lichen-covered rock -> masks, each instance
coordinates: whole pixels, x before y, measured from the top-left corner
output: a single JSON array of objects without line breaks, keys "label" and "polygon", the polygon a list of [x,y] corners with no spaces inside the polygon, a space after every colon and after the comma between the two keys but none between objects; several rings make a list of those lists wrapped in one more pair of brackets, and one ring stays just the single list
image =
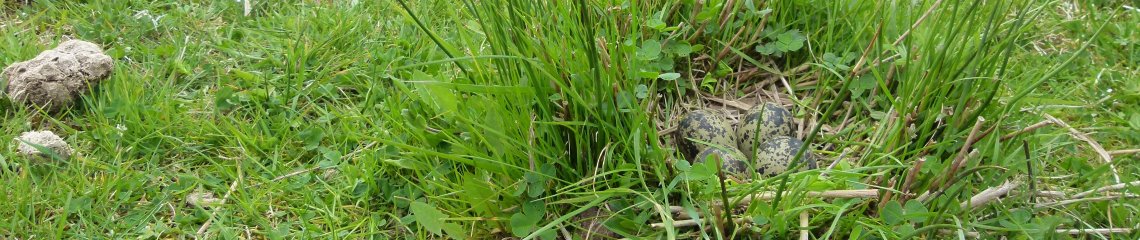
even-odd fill
[{"label": "lichen-covered rock", "polygon": [[676,139],[679,150],[685,157],[691,161],[700,152],[711,146],[701,142],[709,143],[718,146],[731,147],[736,145],[735,137],[731,125],[724,116],[716,112],[709,110],[698,110],[687,113],[680,121],[676,134]]},{"label": "lichen-covered rock", "polygon": [[52,151],[57,156],[62,159],[66,159],[70,157],[72,153],[71,147],[60,137],[50,131],[31,131],[22,133],[19,137],[14,140],[18,143],[17,150],[20,155],[37,160],[44,159],[51,159],[51,155],[47,153],[43,152],[32,144],[41,146]]},{"label": "lichen-covered rock", "polygon": [[[777,136],[769,140],[760,144],[755,155],[755,160],[757,173],[766,176],[772,176],[780,174],[787,170],[790,163],[799,149],[804,143],[797,139],[785,136]],[[806,169],[813,169],[817,167],[813,156],[808,148],[801,159],[801,165]]]},{"label": "lichen-covered rock", "polygon": [[77,40],[70,40],[60,44],[55,49],[44,51],[31,60],[14,63],[5,68],[1,76],[5,77],[7,82],[6,93],[15,103],[38,107],[50,112],[56,111],[73,104],[78,96],[87,91],[89,86],[93,86],[110,75],[113,65],[111,57],[103,53],[101,48],[93,43]]},{"label": "lichen-covered rock", "polygon": [[721,169],[728,175],[736,176],[743,179],[749,177],[749,167],[745,155],[735,148],[730,147],[724,149],[720,148],[710,147],[700,152],[695,158],[694,163],[702,163],[706,161],[714,161],[713,157],[720,158],[721,164]]},{"label": "lichen-covered rock", "polygon": [[778,105],[770,102],[765,102],[750,109],[746,115],[736,127],[736,137],[739,142],[738,148],[743,152],[750,154],[754,154],[753,146],[756,142],[763,143],[777,136],[792,136],[794,130],[792,126],[793,116],[789,111]]}]

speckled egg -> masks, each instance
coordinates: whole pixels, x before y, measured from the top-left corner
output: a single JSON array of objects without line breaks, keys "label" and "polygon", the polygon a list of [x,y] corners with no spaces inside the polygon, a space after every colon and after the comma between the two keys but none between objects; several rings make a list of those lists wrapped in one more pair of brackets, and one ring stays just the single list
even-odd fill
[{"label": "speckled egg", "polygon": [[694,160],[694,163],[702,163],[706,161],[713,160],[713,157],[720,157],[722,170],[727,174],[743,177],[747,177],[749,168],[745,155],[735,148],[721,149],[723,148],[710,147],[700,152]]},{"label": "speckled egg", "polygon": [[[788,166],[793,159],[797,151],[804,143],[797,139],[785,136],[776,136],[758,146],[755,156],[756,169],[758,174],[766,176],[772,176],[777,175],[787,170]],[[814,158],[808,148],[801,159],[804,169],[813,169],[817,167]]]},{"label": "speckled egg", "polygon": [[749,154],[753,153],[753,146],[755,142],[763,143],[777,136],[792,136],[794,130],[792,126],[793,116],[789,111],[778,105],[770,102],[766,102],[751,108],[741,121],[736,127],[735,133],[738,140],[738,148],[742,151]]},{"label": "speckled egg", "polygon": [[676,138],[678,149],[686,158],[692,161],[696,154],[710,147],[706,143],[728,147],[736,146],[735,135],[731,126],[724,116],[717,112],[709,110],[696,110],[686,114],[680,121],[676,134]]}]

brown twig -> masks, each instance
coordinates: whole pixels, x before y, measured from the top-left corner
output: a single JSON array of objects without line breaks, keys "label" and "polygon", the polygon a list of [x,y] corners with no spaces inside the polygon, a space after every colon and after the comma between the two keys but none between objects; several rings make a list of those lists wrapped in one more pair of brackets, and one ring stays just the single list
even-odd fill
[{"label": "brown twig", "polygon": [[927,159],[924,157],[920,157],[915,163],[908,173],[907,177],[904,180],[902,188],[900,190],[904,193],[902,197],[900,197],[900,202],[906,202],[908,196],[911,191],[911,187],[915,179]]},{"label": "brown twig", "polygon": [[[942,189],[932,189],[925,192],[916,198],[916,200],[918,200],[922,202],[925,202],[931,198],[941,194],[943,193],[944,188]],[[973,150],[966,156],[967,160],[975,158],[979,153],[977,150]]]},{"label": "brown twig", "polygon": [[658,137],[660,137],[668,135],[676,131],[679,128],[676,126],[672,126],[658,132]]},{"label": "brown twig", "polygon": [[[883,194],[879,196],[880,201],[878,203],[877,207],[880,208],[884,208],[889,199],[893,198],[894,192],[892,191],[885,191],[884,189]],[[889,180],[887,184],[887,186],[895,186],[896,183],[897,185],[897,177],[899,176],[892,176]]]},{"label": "brown twig", "polygon": [[[867,73],[885,63],[890,63],[902,55],[896,54],[880,60],[874,60],[870,65],[870,67],[863,68],[854,74],[854,76],[860,76]],[[893,79],[893,71],[888,71],[888,77]],[[888,52],[884,52],[884,54],[886,53]],[[894,67],[892,64],[892,68]]]},{"label": "brown twig", "polygon": [[[736,43],[739,38],[744,32],[744,31],[749,28],[741,28],[741,29],[737,31],[734,35],[725,45],[722,49],[717,55],[716,59],[724,59],[725,55],[727,55],[730,50],[732,47],[732,45]],[[726,10],[729,8],[725,8]]]},{"label": "brown twig", "polygon": [[880,22],[876,29],[875,33],[872,37],[868,45],[864,48],[863,52],[860,57],[852,68],[850,74],[848,75],[848,79],[851,79],[858,74],[861,70],[866,61],[869,54],[873,46],[877,44],[880,36],[881,36],[883,24]]},{"label": "brown twig", "polygon": [[948,187],[951,183],[950,181],[954,178],[957,172],[966,162],[968,154],[972,148],[972,145],[977,141],[980,130],[985,121],[983,117],[978,117],[973,128],[969,134],[965,143],[956,156],[948,172],[942,182],[940,190]]}]

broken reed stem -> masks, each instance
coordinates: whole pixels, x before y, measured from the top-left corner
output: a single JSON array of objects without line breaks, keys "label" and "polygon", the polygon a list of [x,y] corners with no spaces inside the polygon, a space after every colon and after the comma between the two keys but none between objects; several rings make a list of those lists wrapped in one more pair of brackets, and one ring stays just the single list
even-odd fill
[{"label": "broken reed stem", "polygon": [[[883,190],[883,194],[881,195],[880,196],[880,200],[877,206],[879,208],[884,208],[889,199],[893,197],[894,193],[893,191],[889,191]],[[886,186],[894,186],[897,182],[897,176],[893,176],[895,177],[891,177]]]},{"label": "broken reed stem", "polygon": [[1105,201],[1114,200],[1122,198],[1135,198],[1140,197],[1140,195],[1133,195],[1115,195],[1098,197],[1084,198],[1072,199],[1060,201],[1044,203],[1039,203],[1034,205],[1034,209],[1055,207],[1084,202],[1090,202]]},{"label": "broken reed stem", "polygon": [[1109,151],[1107,152],[1111,155],[1123,155],[1136,154],[1140,153],[1140,149],[1127,149],[1125,150],[1117,150]]},{"label": "broken reed stem", "polygon": [[983,117],[978,117],[973,128],[969,134],[965,143],[956,156],[949,171],[942,182],[940,189],[944,189],[948,187],[959,169],[963,166],[967,159],[973,144],[977,141],[980,130],[985,120]]},{"label": "broken reed stem", "polygon": [[799,224],[800,230],[799,232],[800,236],[799,240],[808,240],[810,239],[809,224],[809,215],[807,211],[802,211],[799,216]]},{"label": "broken reed stem", "polygon": [[1059,199],[1064,198],[1067,196],[1064,192],[1060,191],[1039,191],[1035,193],[1035,196],[1039,197],[1043,197],[1053,199]]},{"label": "broken reed stem", "polygon": [[[1099,228],[1095,229],[1056,229],[1055,231],[1056,233],[1073,235],[1086,234],[1128,234],[1132,232],[1132,229],[1128,228]],[[963,235],[969,238],[980,238],[981,233],[974,231],[963,231]],[[944,229],[939,231],[940,234],[949,235],[954,235],[959,233],[961,231],[954,230]]]},{"label": "broken reed stem", "polygon": [[926,160],[926,157],[922,157],[917,160],[905,179],[902,188],[900,189],[904,194],[899,198],[901,198],[900,202],[906,202],[907,198],[911,192],[911,187],[915,179]]},{"label": "broken reed stem", "polygon": [[[848,76],[848,79],[852,79],[860,72],[867,60],[867,58],[873,46],[877,44],[882,32],[883,25],[881,22],[877,27],[875,33],[872,37],[870,43],[865,47],[863,52],[852,69]],[[900,37],[900,39],[907,37],[904,35]],[[921,19],[918,21],[921,22]]]},{"label": "broken reed stem", "polygon": [[1127,234],[1132,232],[1132,229],[1128,228],[1102,228],[1098,229],[1056,229],[1056,233],[1061,233],[1073,235],[1082,234],[1109,234],[1120,233]]},{"label": "broken reed stem", "polygon": [[1099,188],[1092,190],[1084,192],[1079,193],[1073,196],[1073,198],[1079,198],[1084,197],[1090,195],[1094,193],[1112,191],[1123,189],[1130,186],[1136,186],[1140,185],[1140,181],[1132,181],[1134,182],[1116,184]]},{"label": "broken reed stem", "polygon": [[1021,183],[1014,181],[1012,182],[1008,181],[997,187],[992,187],[978,193],[968,201],[960,203],[962,209],[972,210],[985,205],[998,199],[1008,194],[1012,190],[1018,187]]},{"label": "broken reed stem", "polygon": [[1053,122],[1049,120],[1045,120],[1029,126],[1025,128],[1015,132],[1002,136],[1000,140],[1002,141],[1006,141],[1021,134],[1035,130],[1039,128],[1053,124]]}]

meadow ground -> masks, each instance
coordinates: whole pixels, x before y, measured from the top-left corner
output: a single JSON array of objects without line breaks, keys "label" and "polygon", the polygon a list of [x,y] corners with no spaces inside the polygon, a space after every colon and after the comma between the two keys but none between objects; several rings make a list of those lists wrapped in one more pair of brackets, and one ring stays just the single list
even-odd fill
[{"label": "meadow ground", "polygon": [[[836,1],[825,0],[593,1],[154,1],[117,1],[0,1],[0,65],[26,60],[68,38],[98,42],[115,61],[114,74],[73,108],[61,113],[48,114],[0,99],[0,139],[11,139],[26,131],[52,130],[68,141],[77,153],[66,161],[35,161],[15,154],[15,142],[4,142],[0,156],[0,239],[74,238],[381,238],[580,238],[582,218],[603,206],[601,222],[615,236],[629,238],[959,238],[1140,238],[1137,193],[1140,176],[1140,6],[1130,1]],[[721,185],[713,168],[679,162],[667,135],[681,113],[704,106],[734,112],[760,101],[775,101],[791,108],[802,136],[823,168]],[[856,197],[832,197],[839,190],[862,194]],[[727,204],[738,211],[717,211]]]}]

